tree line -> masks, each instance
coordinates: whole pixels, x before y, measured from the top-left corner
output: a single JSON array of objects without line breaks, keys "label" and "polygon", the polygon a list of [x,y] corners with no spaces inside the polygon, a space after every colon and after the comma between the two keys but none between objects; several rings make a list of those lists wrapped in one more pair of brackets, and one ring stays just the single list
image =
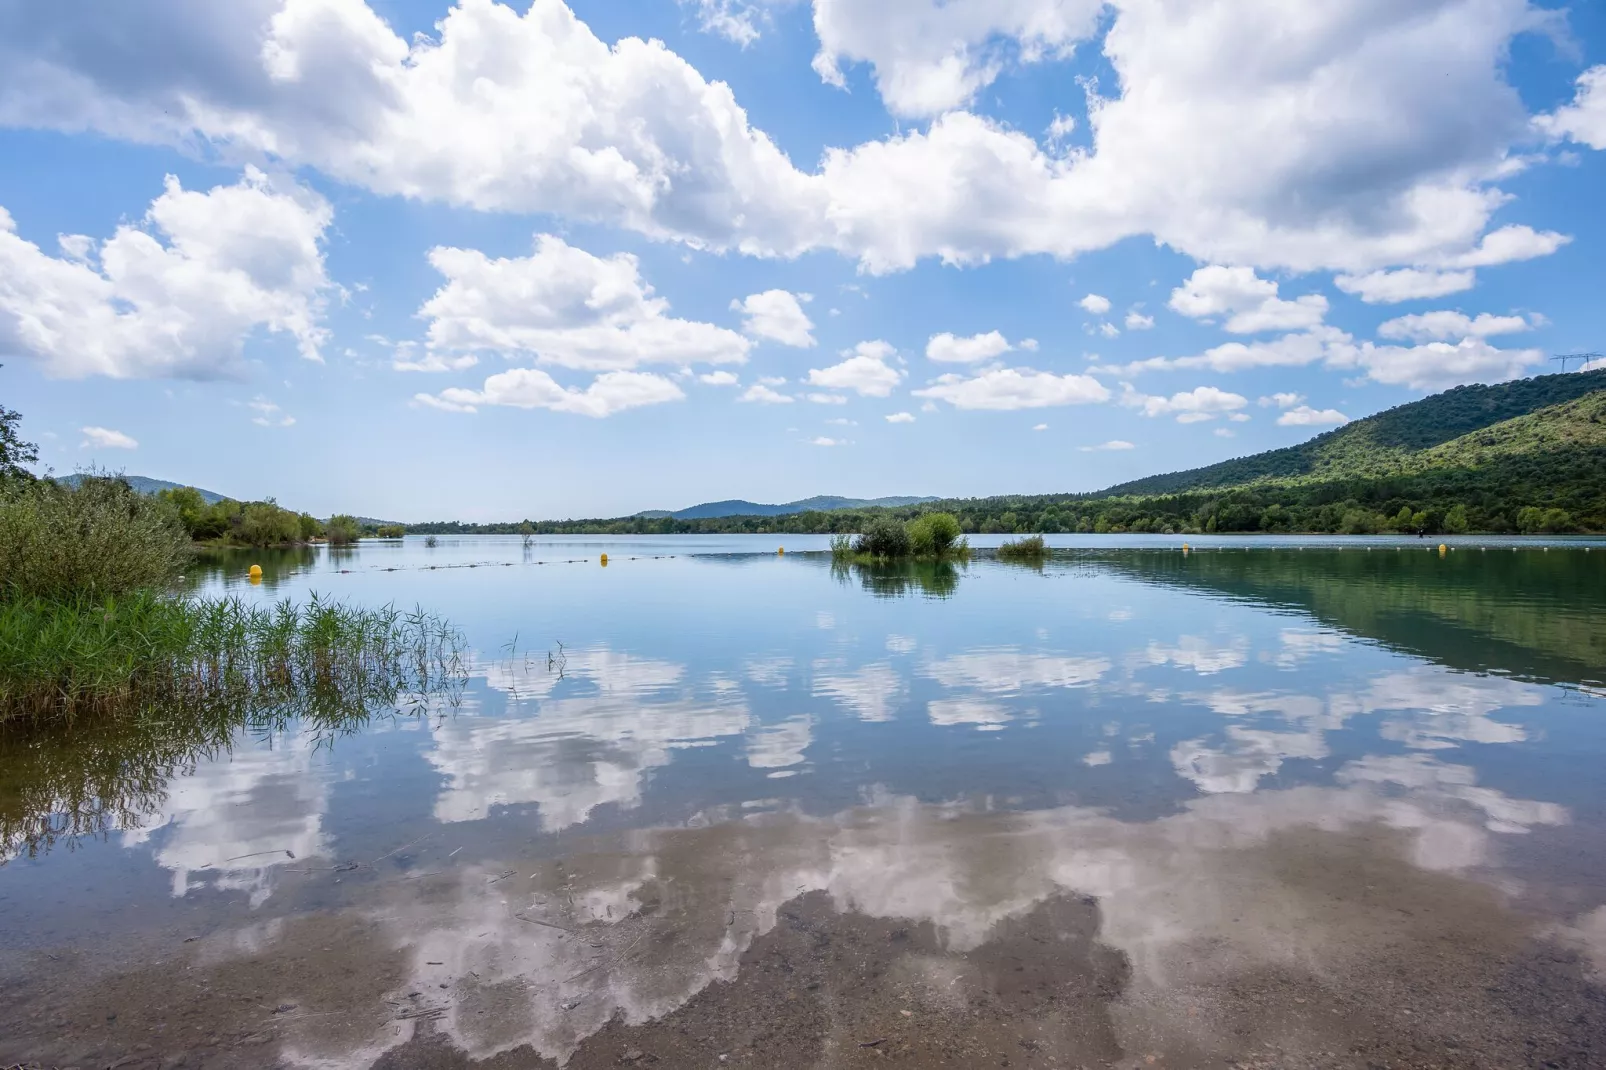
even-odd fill
[{"label": "tree line", "polygon": [[471,524],[454,521],[408,525],[408,532],[423,534],[839,534],[863,532],[880,517],[909,521],[924,513],[952,513],[964,534],[1142,533],[1175,534],[1218,533],[1499,533],[1550,534],[1606,531],[1606,448],[1587,448],[1565,453],[1521,455],[1477,468],[1438,469],[1395,477],[1259,484],[1225,490],[1210,489],[1146,496],[1028,495],[942,501],[895,509],[817,511],[778,516],[740,516],[683,520],[667,516]]}]

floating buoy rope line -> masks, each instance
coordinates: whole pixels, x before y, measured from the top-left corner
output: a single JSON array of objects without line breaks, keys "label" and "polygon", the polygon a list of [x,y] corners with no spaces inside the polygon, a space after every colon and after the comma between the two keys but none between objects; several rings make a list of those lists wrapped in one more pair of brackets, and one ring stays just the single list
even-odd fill
[{"label": "floating buoy rope line", "polygon": [[[395,566],[372,566],[366,569],[338,569],[335,574],[355,574],[362,571],[375,572],[428,571],[505,567],[555,564],[582,564],[590,562],[591,558],[518,561],[486,561],[439,565]],[[265,576],[261,564],[251,564],[247,574],[252,584],[260,584]],[[633,555],[625,560],[675,560],[681,555]],[[1184,557],[1196,551],[1189,543],[1182,543],[1181,550]],[[600,566],[605,567],[609,564],[609,555],[603,552],[599,557]],[[1442,543],[1436,548],[1442,557],[1452,548]],[[785,556],[784,546],[776,550],[777,556]],[[1236,548],[1219,546],[1213,548],[1219,550]],[[1293,548],[1302,551],[1308,547],[1301,545]],[[1368,544],[1365,548],[1369,553],[1375,548]],[[1287,549],[1282,546],[1272,546],[1267,549]],[[1511,546],[1512,552],[1518,552],[1521,547]],[[1488,546],[1480,546],[1480,551],[1487,552]],[[1589,552],[1592,548],[1584,545],[1583,552]],[[1341,545],[1334,548],[1341,551],[1347,548]],[[1551,548],[1547,545],[1540,548],[1546,552]],[[1243,551],[1248,552],[1253,548],[1245,546]],[[1396,545],[1396,551],[1401,551],[1404,547]]]}]

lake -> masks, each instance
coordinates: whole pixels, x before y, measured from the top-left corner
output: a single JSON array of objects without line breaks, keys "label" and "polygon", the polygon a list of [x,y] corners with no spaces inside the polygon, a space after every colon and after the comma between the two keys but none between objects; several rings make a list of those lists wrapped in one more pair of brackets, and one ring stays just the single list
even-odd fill
[{"label": "lake", "polygon": [[982,551],[967,565],[834,569],[823,540],[797,536],[521,539],[445,536],[205,559],[189,579],[195,592],[426,607],[462,629],[473,666],[460,688],[338,732],[243,729],[203,738],[178,722],[0,734],[0,1066],[508,1068],[545,1066],[1566,1067],[1606,1065],[1606,541],[1564,540],[1284,539],[1060,537],[1042,568],[999,562]]}]

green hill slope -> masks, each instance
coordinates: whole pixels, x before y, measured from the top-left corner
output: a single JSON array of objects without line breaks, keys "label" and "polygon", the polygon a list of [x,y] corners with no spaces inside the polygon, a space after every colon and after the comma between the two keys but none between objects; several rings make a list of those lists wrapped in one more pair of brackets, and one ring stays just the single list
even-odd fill
[{"label": "green hill slope", "polygon": [[[1096,494],[1015,495],[933,501],[893,508],[821,507],[780,515],[665,516],[535,523],[541,533],[838,533],[862,531],[875,515],[912,517],[926,511],[951,511],[967,533],[1119,533],[1272,532],[1399,533],[1478,532],[1569,533],[1606,531],[1606,370],[1539,377],[1489,386],[1466,386],[1364,418],[1296,446],[1120,485]],[[412,531],[515,530],[512,526],[443,525],[415,526]]]},{"label": "green hill slope", "polygon": [[[1448,465],[1477,465],[1485,455],[1481,433],[1526,417],[1530,422],[1502,431],[1503,445],[1497,451],[1489,442],[1489,458],[1557,447],[1570,438],[1563,425],[1591,426],[1587,415],[1564,406],[1606,388],[1606,370],[1554,375],[1496,384],[1461,387],[1362,419],[1296,446],[1235,459],[1202,468],[1153,476],[1111,487],[1095,497],[1152,496],[1271,483],[1309,482],[1360,477],[1376,478]],[[1584,437],[1593,445],[1605,444],[1587,430]]]}]

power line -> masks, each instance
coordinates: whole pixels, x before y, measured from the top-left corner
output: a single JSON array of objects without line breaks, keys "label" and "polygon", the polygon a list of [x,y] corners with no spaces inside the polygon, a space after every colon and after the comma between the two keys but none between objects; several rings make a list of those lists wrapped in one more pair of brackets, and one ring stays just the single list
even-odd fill
[{"label": "power line", "polygon": [[1567,362],[1576,360],[1585,365],[1592,361],[1602,359],[1603,354],[1592,352],[1581,352],[1554,356],[1550,359],[1561,363],[1563,372],[1567,372]]}]

